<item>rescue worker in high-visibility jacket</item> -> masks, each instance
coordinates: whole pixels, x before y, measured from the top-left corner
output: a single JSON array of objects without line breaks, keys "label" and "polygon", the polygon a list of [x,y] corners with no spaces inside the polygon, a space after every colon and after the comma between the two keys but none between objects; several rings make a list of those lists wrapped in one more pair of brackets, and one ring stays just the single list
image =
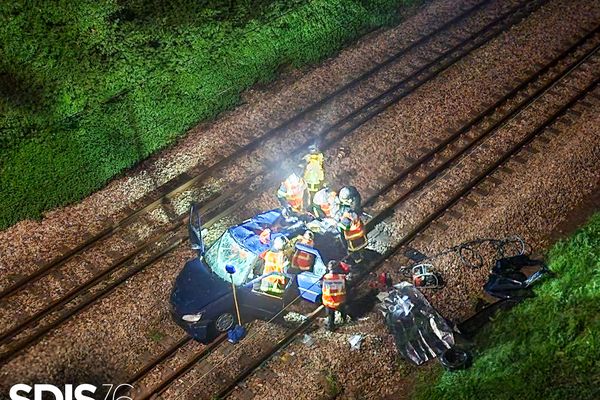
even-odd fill
[{"label": "rescue worker in high-visibility jacket", "polygon": [[346,296],[347,291],[346,284],[346,276],[345,272],[342,268],[340,262],[331,260],[328,264],[327,267],[328,272],[322,277],[322,302],[327,312],[327,328],[332,332],[335,328],[335,312],[338,311],[341,313],[342,319],[345,323],[346,317],[345,304],[347,299]]},{"label": "rescue worker in high-visibility jacket", "polygon": [[361,258],[361,251],[367,246],[368,242],[364,224],[359,215],[355,212],[348,209],[343,212],[338,221],[338,225],[344,236],[347,246],[348,251],[353,257],[356,262],[360,262]]},{"label": "rescue worker in high-visibility jacket", "polygon": [[271,249],[265,252],[263,256],[264,260],[264,267],[263,274],[267,274],[273,272],[277,272],[280,274],[274,274],[270,276],[266,277],[261,280],[260,291],[277,295],[282,295],[284,291],[286,283],[286,278],[282,274],[286,273],[289,265],[289,260],[285,252],[286,240],[283,236],[278,236],[273,240]]},{"label": "rescue worker in high-visibility jacket", "polygon": [[316,144],[314,144],[309,147],[309,153],[303,157],[306,162],[303,177],[307,185],[311,199],[323,186],[325,181],[324,170],[324,156],[322,152],[320,152]]},{"label": "rescue worker in high-visibility jacket", "polygon": [[[300,271],[309,271],[312,269],[314,262],[314,255],[299,249],[296,249],[292,257],[291,263],[292,267]],[[314,236],[313,231],[307,230],[304,234],[297,242],[310,247],[314,247]]]},{"label": "rescue worker in high-visibility jacket", "polygon": [[312,203],[313,209],[313,214],[318,218],[333,218],[336,208],[336,199],[337,195],[334,191],[327,187],[321,189],[314,195]]},{"label": "rescue worker in high-visibility jacket", "polygon": [[337,197],[336,202],[339,212],[349,209],[360,215],[362,214],[362,200],[360,194],[357,189],[353,186],[348,186],[341,188]]},{"label": "rescue worker in high-visibility jacket", "polygon": [[293,173],[287,177],[285,181],[281,183],[280,187],[277,193],[277,197],[284,210],[285,213],[291,215],[295,214],[298,215],[304,214],[307,210],[310,199],[310,196],[307,185],[303,178],[294,173]]}]

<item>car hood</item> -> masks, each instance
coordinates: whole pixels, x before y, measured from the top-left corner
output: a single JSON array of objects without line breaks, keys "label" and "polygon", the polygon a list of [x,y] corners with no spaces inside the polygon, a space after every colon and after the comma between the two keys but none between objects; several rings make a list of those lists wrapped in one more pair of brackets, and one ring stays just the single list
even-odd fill
[{"label": "car hood", "polygon": [[196,313],[203,310],[208,304],[229,293],[231,289],[229,284],[216,275],[212,273],[204,263],[198,257],[188,261],[176,279],[171,295],[171,305],[174,311],[180,315]]}]

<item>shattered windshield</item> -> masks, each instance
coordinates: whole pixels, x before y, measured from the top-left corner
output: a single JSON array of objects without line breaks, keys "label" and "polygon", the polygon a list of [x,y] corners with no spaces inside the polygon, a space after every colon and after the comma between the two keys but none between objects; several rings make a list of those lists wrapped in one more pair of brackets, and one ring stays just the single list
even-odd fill
[{"label": "shattered windshield", "polygon": [[236,271],[233,275],[233,281],[235,285],[240,285],[244,283],[249,271],[252,269],[258,257],[253,253],[245,249],[236,242],[227,230],[209,249],[205,255],[205,260],[215,274],[230,283],[230,276],[226,271],[226,265],[230,264],[234,266]]}]

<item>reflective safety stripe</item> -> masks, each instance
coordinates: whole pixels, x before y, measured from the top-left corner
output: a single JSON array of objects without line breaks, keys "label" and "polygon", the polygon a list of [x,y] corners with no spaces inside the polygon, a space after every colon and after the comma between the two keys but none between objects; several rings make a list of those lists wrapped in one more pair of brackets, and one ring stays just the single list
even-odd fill
[{"label": "reflective safety stripe", "polygon": [[[304,271],[310,270],[313,265],[314,261],[314,255],[297,249],[294,254],[292,258],[292,265],[297,268]],[[314,246],[314,241],[305,239],[300,239],[299,243],[312,247]]]},{"label": "reflective safety stripe", "polygon": [[[266,251],[264,258],[265,262],[263,274],[267,274],[271,272],[278,272],[283,273],[286,261],[285,254],[281,251]],[[266,291],[282,293],[285,285],[285,277],[280,275],[272,275],[261,280],[261,290]]]},{"label": "reflective safety stripe", "polygon": [[309,191],[314,192],[318,191],[320,189],[321,185],[320,183],[307,183]]},{"label": "reflective safety stripe", "polygon": [[[311,154],[304,157],[307,162],[304,173],[304,179],[306,183],[310,186],[315,187],[320,187],[324,180],[324,170],[323,165],[324,157],[322,153],[318,153],[316,154]],[[317,189],[312,191],[319,190]]]},{"label": "reflective safety stripe", "polygon": [[365,236],[361,236],[355,239],[347,240],[348,250],[352,252],[355,252],[364,248],[367,246],[368,242]]},{"label": "reflective safety stripe", "polygon": [[340,223],[340,227],[342,227],[344,233],[344,237],[348,244],[348,249],[351,251],[357,251],[365,247],[367,243],[366,235],[364,231],[364,225],[359,217],[352,213],[345,212],[342,218],[346,218],[351,221],[350,226],[346,226]]},{"label": "reflective safety stripe", "polygon": [[284,182],[285,190],[285,198],[289,205],[296,211],[304,211],[304,197],[305,185],[293,185],[287,182]]},{"label": "reflective safety stripe", "polygon": [[345,276],[341,274],[334,274],[328,273],[323,277],[322,288],[322,299],[323,305],[329,308],[336,309],[345,301],[346,297]]}]

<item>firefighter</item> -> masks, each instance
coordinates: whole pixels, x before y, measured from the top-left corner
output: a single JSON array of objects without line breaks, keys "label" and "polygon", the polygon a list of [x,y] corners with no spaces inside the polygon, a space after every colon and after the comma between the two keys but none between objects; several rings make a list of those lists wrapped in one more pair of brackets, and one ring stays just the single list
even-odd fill
[{"label": "firefighter", "polygon": [[286,178],[286,180],[281,184],[277,194],[278,199],[284,210],[288,215],[299,215],[304,214],[307,210],[310,197],[306,183],[303,178],[300,177],[294,172]]},{"label": "firefighter", "polygon": [[340,212],[351,210],[360,215],[362,214],[362,200],[360,194],[357,189],[353,186],[347,186],[340,189],[337,199],[337,204],[338,202]]},{"label": "firefighter", "polygon": [[323,276],[322,283],[322,302],[327,311],[327,326],[328,330],[333,331],[335,328],[335,312],[340,311],[344,323],[346,319],[345,305],[346,301],[346,275],[339,261],[331,260],[327,266],[328,273]]},{"label": "firefighter", "polygon": [[327,187],[321,189],[314,195],[312,205],[314,215],[318,218],[332,218],[334,215],[336,207],[336,199],[337,195],[334,191]]},{"label": "firefighter", "polygon": [[364,225],[358,213],[351,210],[347,209],[340,215],[338,222],[338,226],[342,232],[343,232],[347,247],[349,253],[356,262],[360,262],[362,257],[362,250],[367,246],[368,242]]},{"label": "firefighter", "polygon": [[324,156],[316,144],[312,144],[309,148],[309,154],[305,155],[304,159],[306,162],[303,177],[308,187],[311,199],[324,185]]},{"label": "firefighter", "polygon": [[[312,269],[314,262],[314,255],[304,251],[296,249],[292,257],[291,265],[296,269],[302,271],[309,271]],[[314,247],[314,236],[313,231],[307,230],[299,240],[298,242],[309,247]]]},{"label": "firefighter", "polygon": [[[286,239],[281,236],[277,236],[272,242],[272,247],[264,255],[264,267],[263,274],[267,274],[271,272],[277,272],[281,274],[286,272],[289,265],[289,260],[285,253]],[[286,279],[285,276],[274,274],[261,280],[260,290],[264,292],[271,293],[277,295],[282,295],[284,291],[286,283]]]}]

